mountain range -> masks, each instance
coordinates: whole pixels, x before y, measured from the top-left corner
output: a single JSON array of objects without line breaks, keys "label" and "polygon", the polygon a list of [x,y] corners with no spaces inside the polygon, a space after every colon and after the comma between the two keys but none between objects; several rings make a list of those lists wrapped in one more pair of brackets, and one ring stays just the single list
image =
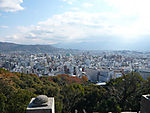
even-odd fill
[{"label": "mountain range", "polygon": [[64,52],[71,51],[67,49],[57,48],[51,45],[25,45],[12,43],[4,42],[0,42],[0,52],[3,53],[19,53],[17,52],[22,53],[53,53]]}]

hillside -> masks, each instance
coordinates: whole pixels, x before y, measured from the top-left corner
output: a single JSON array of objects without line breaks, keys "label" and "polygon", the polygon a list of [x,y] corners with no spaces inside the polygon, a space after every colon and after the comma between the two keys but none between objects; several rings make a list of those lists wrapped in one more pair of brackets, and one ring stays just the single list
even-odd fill
[{"label": "hillside", "polygon": [[12,43],[2,42],[0,42],[0,49],[1,47],[0,52],[3,53],[11,53],[15,52],[26,53],[54,53],[62,51],[66,51],[65,50],[61,48],[57,48],[50,45],[24,45]]},{"label": "hillside", "polygon": [[68,75],[61,75],[50,77],[39,77],[33,73],[29,75],[21,73],[12,73],[7,70],[0,68],[0,113],[25,113],[27,105],[28,105],[31,98],[35,97],[42,94],[46,95],[49,97],[55,97],[55,107],[56,113],[74,113],[75,109],[80,113],[83,113],[83,109],[88,113],[96,112],[103,113],[107,113],[110,111],[117,113],[121,111],[140,111],[140,103],[141,95],[150,93],[150,79],[144,81],[140,75],[136,73],[129,74],[119,78],[110,80],[106,86],[97,86],[87,81],[87,79],[85,78],[72,77]]}]

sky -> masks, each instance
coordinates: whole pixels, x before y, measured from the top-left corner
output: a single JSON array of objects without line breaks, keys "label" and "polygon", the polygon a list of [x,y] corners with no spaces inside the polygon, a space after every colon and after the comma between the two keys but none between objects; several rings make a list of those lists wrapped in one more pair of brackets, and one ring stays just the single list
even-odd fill
[{"label": "sky", "polygon": [[149,8],[150,2],[149,0],[0,0],[0,42],[9,42],[21,44],[49,44],[53,45],[57,47],[78,49],[115,50],[150,50],[150,6]]}]

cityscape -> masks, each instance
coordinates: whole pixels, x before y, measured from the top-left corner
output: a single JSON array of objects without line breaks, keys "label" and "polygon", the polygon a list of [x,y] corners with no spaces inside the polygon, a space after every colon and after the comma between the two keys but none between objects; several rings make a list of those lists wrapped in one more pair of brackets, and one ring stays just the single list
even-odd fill
[{"label": "cityscape", "polygon": [[140,73],[143,78],[146,79],[149,77],[150,73],[150,53],[148,52],[127,51],[97,51],[96,53],[93,51],[81,51],[83,52],[65,53],[61,54],[57,53],[53,54],[28,54],[30,55],[24,54],[1,54],[0,57],[0,67],[10,70],[12,72],[16,72],[30,74],[36,74],[39,76],[54,76],[62,74],[67,74],[71,76],[73,76],[80,77],[85,76],[92,82],[106,82],[113,78],[117,78],[129,73],[134,72]]},{"label": "cityscape", "polygon": [[150,0],[0,0],[0,113],[150,113],[150,12]]}]

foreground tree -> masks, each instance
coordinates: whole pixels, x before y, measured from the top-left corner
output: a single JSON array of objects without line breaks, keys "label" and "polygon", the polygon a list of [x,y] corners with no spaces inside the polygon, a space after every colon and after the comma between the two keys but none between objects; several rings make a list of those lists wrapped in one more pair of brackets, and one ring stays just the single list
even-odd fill
[{"label": "foreground tree", "polygon": [[143,85],[144,81],[142,77],[137,73],[130,73],[132,74],[122,76],[122,77],[116,79],[112,79],[107,85],[108,85],[107,87],[109,92],[109,96],[111,97],[115,97],[115,100],[118,105],[119,105],[122,110],[123,111],[130,110],[135,111],[139,111],[140,107],[140,102],[139,104],[141,96],[143,93],[142,94],[142,89],[141,89]]}]

